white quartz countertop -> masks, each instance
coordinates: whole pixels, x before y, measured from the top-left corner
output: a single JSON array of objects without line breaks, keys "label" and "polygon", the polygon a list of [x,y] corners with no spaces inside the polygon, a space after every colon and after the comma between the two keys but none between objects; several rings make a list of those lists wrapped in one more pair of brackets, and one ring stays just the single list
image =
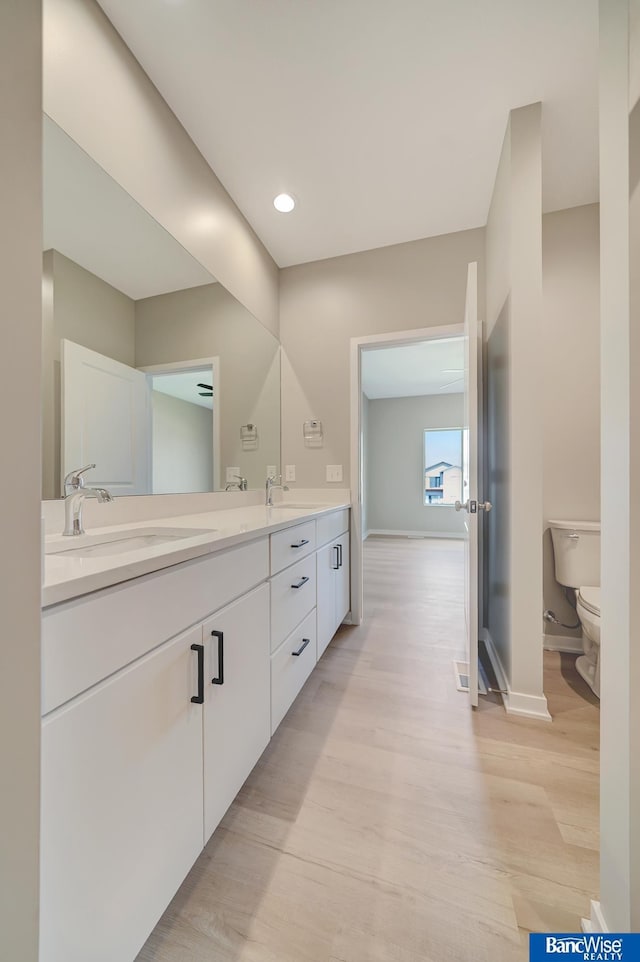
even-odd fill
[{"label": "white quartz countertop", "polygon": [[[156,571],[262,537],[295,524],[349,507],[350,503],[336,503],[290,508],[281,502],[273,507],[256,505],[105,527],[88,528],[85,535],[72,538],[49,536],[45,539],[44,580],[41,606],[46,607]],[[99,557],[50,553],[58,548],[66,548],[71,542],[74,549],[98,540],[95,536],[111,536],[125,531],[142,535],[162,529],[206,529],[206,533],[158,544],[149,544],[134,549]]]}]

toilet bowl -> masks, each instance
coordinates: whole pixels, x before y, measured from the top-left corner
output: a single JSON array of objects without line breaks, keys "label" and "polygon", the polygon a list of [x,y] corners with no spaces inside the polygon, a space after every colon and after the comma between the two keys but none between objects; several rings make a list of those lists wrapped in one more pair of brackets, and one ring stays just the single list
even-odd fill
[{"label": "toilet bowl", "polygon": [[582,627],[583,637],[583,648],[585,653],[576,659],[576,669],[598,697],[600,697],[600,588],[595,586],[583,586],[578,589],[576,604],[576,610]]},{"label": "toilet bowl", "polygon": [[557,521],[549,521],[553,543],[556,580],[565,587],[574,589],[576,596],[576,612],[581,625],[584,654],[576,659],[576,669],[596,695],[600,696],[600,524],[596,522],[574,521]]}]

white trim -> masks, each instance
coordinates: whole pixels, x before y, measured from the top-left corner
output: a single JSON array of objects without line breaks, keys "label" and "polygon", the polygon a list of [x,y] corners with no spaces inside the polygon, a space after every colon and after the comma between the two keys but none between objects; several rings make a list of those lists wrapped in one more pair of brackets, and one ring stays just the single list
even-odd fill
[{"label": "white trim", "polygon": [[411,538],[422,538],[426,539],[431,538],[464,540],[464,533],[460,532],[448,532],[420,530],[403,530],[381,529],[369,529],[366,533],[365,538],[370,535],[375,536],[393,536]]},{"label": "white trim", "polygon": [[609,933],[610,929],[603,914],[600,901],[591,900],[590,905],[590,919],[582,918],[582,928],[585,933]]},{"label": "white trim", "polygon": [[221,389],[220,360],[219,356],[153,365],[142,366],[137,369],[149,375],[180,373],[204,367],[212,367],[212,380],[215,387],[214,399],[218,402],[212,405],[213,411],[213,491],[221,491],[221,402],[222,394]]},{"label": "white trim", "polygon": [[508,714],[548,721],[552,721],[552,717],[549,712],[546,696],[537,696],[513,691],[490,633],[488,629],[482,628],[480,634],[485,643],[487,650],[499,687],[504,692],[502,696],[505,709]]},{"label": "white trim", "polygon": [[350,471],[352,496],[351,511],[351,583],[352,623],[358,625],[362,623],[363,613],[363,590],[362,507],[363,503],[362,480],[361,445],[362,422],[361,417],[361,355],[363,349],[385,348],[396,345],[464,335],[464,324],[450,325],[373,335],[350,339]]},{"label": "white trim", "polygon": [[552,635],[544,633],[543,638],[543,646],[544,650],[568,653],[573,654],[584,654],[584,649],[582,637],[559,635]]},{"label": "white trim", "polygon": [[505,697],[505,707],[507,714],[515,715],[543,720],[548,722],[552,721],[552,717],[549,712],[546,696],[542,695],[538,696],[512,691],[509,686],[508,693]]}]

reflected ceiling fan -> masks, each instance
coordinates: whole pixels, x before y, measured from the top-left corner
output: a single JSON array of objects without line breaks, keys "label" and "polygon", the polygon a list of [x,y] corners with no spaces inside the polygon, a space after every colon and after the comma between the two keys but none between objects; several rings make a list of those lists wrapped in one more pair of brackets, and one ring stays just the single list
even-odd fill
[{"label": "reflected ceiling fan", "polygon": [[198,383],[197,387],[205,389],[204,391],[199,391],[199,396],[204,397],[213,397],[213,386],[202,383]]}]

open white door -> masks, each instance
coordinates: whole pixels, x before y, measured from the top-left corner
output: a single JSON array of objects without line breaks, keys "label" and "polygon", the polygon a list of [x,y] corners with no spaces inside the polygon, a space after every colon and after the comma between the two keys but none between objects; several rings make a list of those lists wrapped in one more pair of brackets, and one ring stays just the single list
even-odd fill
[{"label": "open white door", "polygon": [[86,477],[86,484],[104,486],[114,495],[150,494],[150,469],[148,387],[146,374],[67,340],[62,340],[61,403],[61,465],[62,483],[69,472],[94,462],[97,468]]},{"label": "open white door", "polygon": [[464,327],[465,357],[464,370],[463,496],[464,503],[456,502],[456,510],[465,510],[465,594],[466,654],[469,667],[469,693],[471,705],[476,708],[478,704],[478,639],[479,631],[478,598],[479,551],[478,546],[478,517],[481,510],[490,510],[491,504],[479,501],[478,461],[479,329],[477,309],[478,297],[477,262],[471,262],[468,266]]}]

